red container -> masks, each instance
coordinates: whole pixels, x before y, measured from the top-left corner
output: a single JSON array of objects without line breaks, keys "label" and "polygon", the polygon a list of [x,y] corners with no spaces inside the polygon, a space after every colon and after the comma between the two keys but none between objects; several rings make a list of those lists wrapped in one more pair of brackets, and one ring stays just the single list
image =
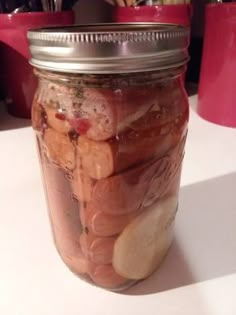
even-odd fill
[{"label": "red container", "polygon": [[182,4],[178,5],[168,5],[148,6],[126,7],[116,7],[114,14],[114,18],[113,16],[115,22],[151,22],[168,23],[172,23],[186,26],[190,26],[191,19],[192,15],[192,6],[187,4]]},{"label": "red container", "polygon": [[225,3],[221,4],[210,4],[206,6],[206,18],[204,42],[203,53],[200,77],[198,102],[197,111],[201,117],[209,121],[222,125],[232,127],[236,127],[236,85],[235,81],[236,71],[236,3]]},{"label": "red container", "polygon": [[12,115],[23,118],[31,118],[31,108],[33,96],[37,85],[37,81],[33,74],[32,67],[29,65],[28,60],[30,56],[26,34],[29,29],[47,26],[66,25],[74,23],[74,15],[72,11],[66,11],[62,12],[39,12],[10,14],[0,14],[0,60],[1,74],[0,81],[1,87],[4,92],[8,106],[8,110]]}]

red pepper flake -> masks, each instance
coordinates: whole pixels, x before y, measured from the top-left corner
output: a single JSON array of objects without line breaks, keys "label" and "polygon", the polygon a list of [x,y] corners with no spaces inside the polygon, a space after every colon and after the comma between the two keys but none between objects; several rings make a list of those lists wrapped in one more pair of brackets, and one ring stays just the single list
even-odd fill
[{"label": "red pepper flake", "polygon": [[81,134],[85,134],[87,132],[91,125],[90,124],[89,120],[85,118],[73,118],[75,119],[70,119],[70,123],[71,125],[77,133]]},{"label": "red pepper flake", "polygon": [[62,113],[57,112],[55,115],[56,118],[63,121],[66,120],[66,116]]}]

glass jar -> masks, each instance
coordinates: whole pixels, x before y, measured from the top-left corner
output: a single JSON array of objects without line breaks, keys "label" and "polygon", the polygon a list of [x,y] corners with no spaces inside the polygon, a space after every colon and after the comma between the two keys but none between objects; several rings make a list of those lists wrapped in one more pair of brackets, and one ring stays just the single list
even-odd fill
[{"label": "glass jar", "polygon": [[[61,34],[60,28],[57,32],[50,30],[30,32],[32,60],[39,83],[32,107],[32,121],[37,140],[52,230],[56,247],[61,257],[68,267],[80,277],[96,285],[112,290],[121,290],[151,275],[158,267],[169,249],[173,236],[174,221],[178,205],[178,195],[189,111],[187,98],[181,77],[185,68],[186,59],[161,68],[160,65],[139,68],[139,62],[128,70],[122,68],[126,61],[119,60],[119,70],[114,65],[114,71],[107,69],[101,56],[101,65],[91,66],[95,56],[91,57],[91,64],[82,69],[78,69],[84,61],[79,52],[73,61],[75,68],[71,67],[71,53],[62,58],[63,62],[47,64],[52,53],[48,47],[48,56],[37,54],[37,45],[41,48],[43,40],[48,41]],[[107,26],[106,32],[113,36],[119,26]],[[152,28],[158,32],[163,29],[163,25],[152,24]],[[69,35],[77,34],[81,31],[77,28],[68,31]],[[87,45],[82,41],[71,41],[72,45]],[[129,34],[136,31],[137,26],[130,26]],[[124,41],[114,41],[113,45],[122,46]],[[148,32],[143,25],[141,29],[142,36]],[[175,27],[170,30],[173,40]],[[131,60],[133,54],[129,52]]]}]

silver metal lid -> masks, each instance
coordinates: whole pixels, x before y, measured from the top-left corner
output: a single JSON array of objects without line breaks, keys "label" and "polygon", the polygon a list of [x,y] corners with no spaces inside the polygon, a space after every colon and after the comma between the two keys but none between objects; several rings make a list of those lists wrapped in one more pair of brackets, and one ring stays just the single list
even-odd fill
[{"label": "silver metal lid", "polygon": [[49,70],[76,73],[92,73],[96,74],[105,73],[118,73],[148,71],[169,68],[179,66],[185,64],[188,60],[189,29],[184,27],[170,24],[150,23],[122,23],[120,24],[99,24],[83,25],[64,27],[48,28],[28,31],[28,36],[32,58],[29,62],[35,67]]}]

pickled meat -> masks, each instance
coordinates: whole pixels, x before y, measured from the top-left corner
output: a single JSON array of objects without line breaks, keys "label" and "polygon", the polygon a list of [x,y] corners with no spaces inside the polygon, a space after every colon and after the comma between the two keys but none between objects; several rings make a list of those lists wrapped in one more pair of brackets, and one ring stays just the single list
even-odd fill
[{"label": "pickled meat", "polygon": [[[169,80],[164,83],[137,87],[132,86],[112,89],[108,88],[86,88],[80,89],[72,88],[59,84],[49,84],[47,93],[39,99],[45,107],[49,108],[53,105],[61,110],[66,112],[66,130],[68,121],[72,122],[71,127],[74,127],[76,120],[83,123],[87,120],[86,129],[82,134],[93,140],[99,141],[109,139],[122,132],[128,128],[134,122],[140,119],[148,112],[156,112],[159,116],[160,124],[164,124],[172,119],[171,115],[168,112],[168,107],[171,107],[172,112],[180,114],[183,108],[187,108],[185,103],[180,108],[181,102],[183,103],[183,93],[180,87],[179,80]],[[61,132],[61,127],[57,120],[53,123],[53,111],[49,113],[49,125],[53,124],[56,130]]]},{"label": "pickled meat", "polygon": [[94,234],[98,236],[104,236],[102,237],[113,236],[119,234],[125,227],[128,224],[137,216],[141,213],[139,212],[131,213],[129,214],[116,216],[107,214],[102,211],[98,209],[94,209],[93,211],[88,211],[90,210],[86,209],[81,211],[83,211],[83,216],[81,219],[82,225],[85,227]]},{"label": "pickled meat", "polygon": [[169,108],[174,115],[180,115],[182,111],[186,109],[186,105],[181,103],[183,100],[178,81],[170,81],[160,86],[149,86],[136,88],[132,87],[114,90],[103,88],[98,89],[90,88],[85,88],[81,96],[74,105],[74,109],[75,117],[79,120],[87,119],[89,126],[86,131],[82,133],[90,139],[98,141],[110,139],[128,128],[134,123],[143,117],[148,113],[154,113],[154,116],[158,118],[160,126],[161,125],[171,121],[173,117],[169,112]]},{"label": "pickled meat", "polygon": [[45,120],[46,114],[44,108],[38,103],[36,97],[35,98],[33,102],[32,109],[32,126],[35,130],[40,131],[42,131],[43,125],[44,124],[46,119]]},{"label": "pickled meat", "polygon": [[88,266],[89,274],[95,284],[105,288],[111,289],[115,289],[125,285],[128,281],[128,279],[123,277],[116,273],[112,265],[111,264],[105,265],[96,265],[89,263]]},{"label": "pickled meat", "polygon": [[91,200],[94,183],[94,180],[89,177],[86,173],[77,166],[73,173],[71,183],[72,191],[76,198],[81,201],[87,202]]},{"label": "pickled meat", "polygon": [[83,228],[87,228],[87,217],[89,216],[90,210],[88,204],[89,203],[84,202],[82,204],[81,202],[80,211],[80,220],[83,227]]},{"label": "pickled meat", "polygon": [[[90,209],[98,209],[108,214],[119,215],[130,213],[139,210],[143,202],[149,187],[150,182],[155,174],[161,178],[164,176],[169,167],[170,160],[166,157],[143,164],[132,169],[115,176],[99,180],[95,185],[93,193],[93,197],[89,204]],[[157,197],[159,193],[157,190]]]},{"label": "pickled meat", "polygon": [[[138,119],[132,122],[129,127],[134,130],[140,132],[145,130],[149,133],[151,129],[153,133],[157,133],[165,124],[170,131],[170,128],[168,127],[176,125],[176,130],[179,131],[179,126],[181,129],[181,121],[179,124],[178,120],[184,118],[185,123],[188,118],[188,111],[187,102],[182,96],[182,92],[179,87],[179,82],[169,82],[166,84],[162,84],[158,89],[158,101],[149,109],[145,115],[143,115]],[[159,133],[163,134],[162,131]]]},{"label": "pickled meat", "polygon": [[85,231],[80,237],[80,242],[82,251],[86,258],[87,258],[91,261],[97,264],[107,264],[111,263],[113,254],[113,250],[115,239],[114,237],[100,237],[96,236],[90,232],[86,233]]},{"label": "pickled meat", "polygon": [[66,115],[65,113],[61,112],[55,108],[51,107],[45,107],[46,111],[47,119],[47,125],[56,131],[63,134],[67,134],[72,130],[71,126],[67,120]]},{"label": "pickled meat", "polygon": [[78,144],[78,154],[81,158],[82,167],[88,175],[95,179],[100,179],[108,177],[113,174],[124,170],[132,166],[150,159],[154,157],[158,158],[162,156],[178,143],[182,133],[172,133],[171,131],[164,135],[155,135],[155,130],[152,130],[148,133],[143,134],[132,131],[126,133],[128,134],[122,134],[118,139],[114,139],[107,142],[101,141],[93,141],[83,136],[79,137]]},{"label": "pickled meat", "polygon": [[59,133],[50,128],[45,130],[44,139],[44,143],[47,153],[49,160],[50,160],[59,166],[64,169],[73,170],[75,167],[75,147],[68,136]]},{"label": "pickled meat", "polygon": [[153,171],[153,176],[149,183],[149,186],[144,199],[143,204],[144,207],[150,206],[156,201],[160,198],[164,196],[166,192],[170,189],[171,185],[173,185],[174,181],[178,180],[178,177],[176,180],[176,174],[180,175],[180,172],[184,155],[184,151],[183,153],[186,137],[186,135],[179,144],[169,152],[169,162],[166,167],[165,171],[162,175],[158,172]]},{"label": "pickled meat", "polygon": [[130,87],[130,88],[121,90],[119,89],[114,90],[103,88],[99,89],[89,88],[85,88],[83,92],[83,99],[79,99],[77,104],[75,106],[78,118],[86,118],[90,123],[90,127],[86,133],[87,137],[94,140],[105,140],[114,136],[124,130],[131,122],[136,120],[146,113],[151,106],[156,102],[157,94],[157,89],[153,87],[140,87],[139,89]]},{"label": "pickled meat", "polygon": [[68,112],[73,106],[74,100],[75,100],[78,89],[74,88],[71,87],[65,84],[59,84],[54,82],[54,83],[47,81],[41,81],[40,84],[38,96],[38,102],[42,104],[45,108],[56,108],[61,110],[59,111]]},{"label": "pickled meat", "polygon": [[113,150],[112,145],[106,142],[99,142],[91,140],[81,135],[78,140],[78,145],[77,149],[78,155],[81,159],[82,169],[91,177],[95,179],[100,179],[108,176],[113,173],[114,169],[113,153],[112,150]]},{"label": "pickled meat", "polygon": [[47,199],[50,211],[49,212],[49,216],[51,221],[54,240],[62,259],[68,263],[71,269],[83,274],[87,271],[87,267],[85,263],[85,259],[82,253],[80,243],[80,237],[82,230],[79,214],[79,207],[77,203],[75,203],[71,197],[69,182],[62,170],[58,169],[55,165],[48,163],[46,158],[42,156],[43,162],[43,176],[47,179],[46,183],[47,193]]},{"label": "pickled meat", "polygon": [[50,211],[49,212],[50,219],[51,219],[56,239],[60,238],[60,244],[66,243],[71,246],[62,246],[66,248],[73,247],[68,251],[73,254],[80,246],[79,240],[82,229],[80,221],[80,215],[78,203],[77,203],[72,199],[71,194],[69,182],[65,175],[62,171],[52,164],[44,163],[43,166],[43,176],[47,179],[46,183],[47,193],[47,198]]}]

